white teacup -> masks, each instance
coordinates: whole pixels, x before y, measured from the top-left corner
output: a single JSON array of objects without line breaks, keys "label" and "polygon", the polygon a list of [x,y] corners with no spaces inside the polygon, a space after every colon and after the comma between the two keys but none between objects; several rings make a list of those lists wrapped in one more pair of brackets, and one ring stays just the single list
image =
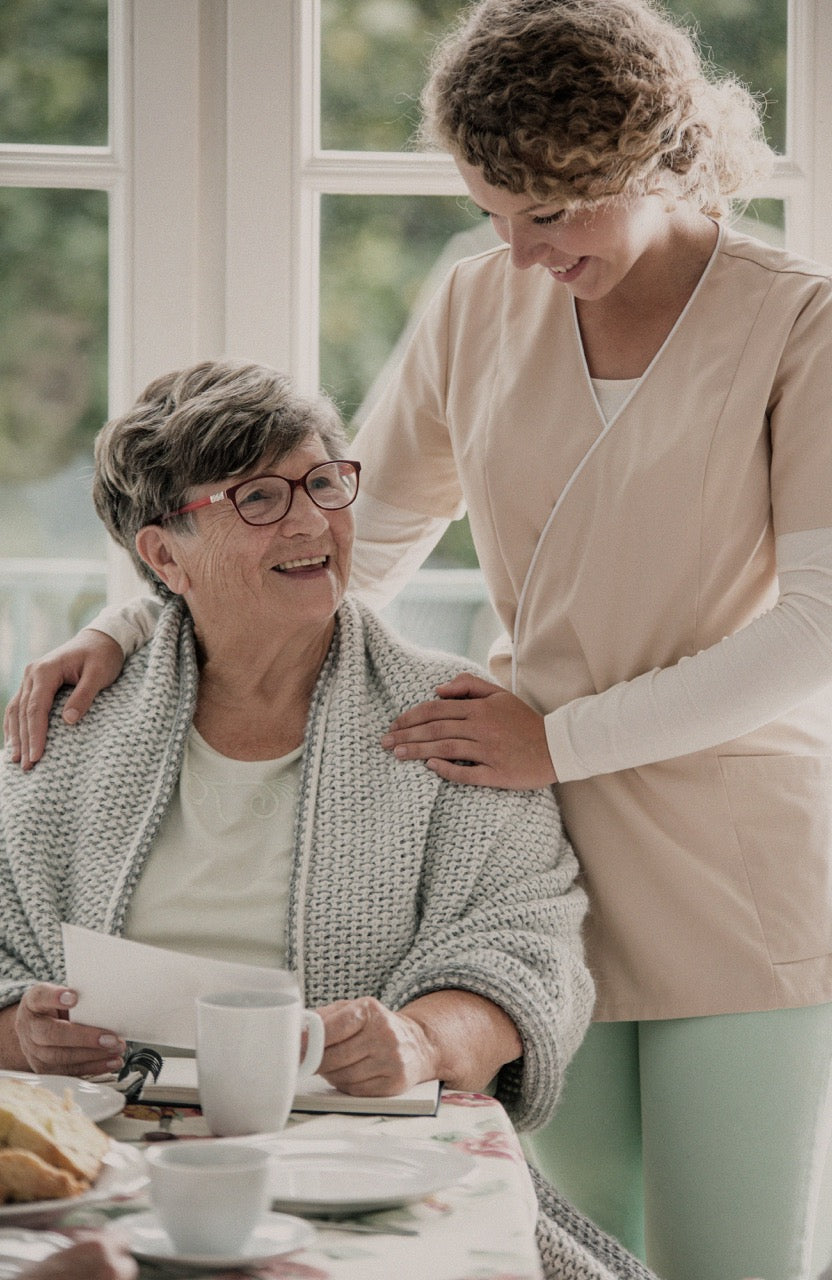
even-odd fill
[{"label": "white teacup", "polygon": [[150,1181],[150,1198],[160,1222],[179,1254],[194,1257],[241,1257],[254,1230],[263,1219],[269,1205],[268,1154],[264,1149],[240,1144],[217,1143],[207,1140],[166,1144],[149,1148],[146,1154]]},{"label": "white teacup", "polygon": [[[200,1104],[210,1132],[221,1137],[280,1131],[286,1124],[299,1077],[313,1074],[321,1063],[324,1045],[324,1027],[319,1015],[303,1007],[297,994],[283,991],[231,991],[197,997],[197,1067]],[[302,1030],[307,1032],[307,1046],[301,1061]]]}]

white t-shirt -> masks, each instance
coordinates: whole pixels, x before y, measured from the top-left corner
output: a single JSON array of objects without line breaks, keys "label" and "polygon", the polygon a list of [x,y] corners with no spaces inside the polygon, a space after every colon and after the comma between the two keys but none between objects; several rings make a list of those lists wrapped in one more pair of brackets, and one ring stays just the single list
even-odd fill
[{"label": "white t-shirt", "polygon": [[615,380],[592,378],[592,386],[606,423],[610,421],[621,408],[629,396],[633,392],[640,382],[640,378]]},{"label": "white t-shirt", "polygon": [[228,758],[215,751],[192,726],[187,740],[179,783],[132,898],[124,935],[137,941],[195,954],[266,966],[283,967],[294,827],[302,747],[279,759],[251,762]]}]

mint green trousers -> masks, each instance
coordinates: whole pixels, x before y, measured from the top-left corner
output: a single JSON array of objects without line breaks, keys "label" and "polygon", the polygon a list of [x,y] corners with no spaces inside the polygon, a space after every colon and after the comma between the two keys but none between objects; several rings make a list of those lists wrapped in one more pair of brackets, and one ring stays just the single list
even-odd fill
[{"label": "mint green trousers", "polygon": [[808,1008],[641,1023],[595,1023],[568,1069],[562,1101],[551,1125],[523,1139],[529,1159],[576,1206],[648,1264],[664,1280],[832,1280],[832,1003]]}]

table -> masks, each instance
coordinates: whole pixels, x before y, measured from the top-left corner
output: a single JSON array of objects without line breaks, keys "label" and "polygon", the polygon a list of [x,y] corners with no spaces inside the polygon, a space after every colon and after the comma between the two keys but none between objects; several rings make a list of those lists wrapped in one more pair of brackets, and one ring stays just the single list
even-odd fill
[{"label": "table", "polygon": [[[329,1223],[319,1223],[314,1245],[256,1270],[235,1273],[223,1272],[222,1277],[257,1275],[265,1280],[541,1280],[542,1274],[534,1239],[536,1200],[519,1141],[501,1105],[490,1096],[444,1090],[436,1117],[387,1117],[340,1115],[291,1115],[289,1129],[303,1126],[305,1134],[369,1133],[450,1143],[474,1157],[474,1169],[459,1183],[414,1204],[368,1216],[367,1223],[412,1231],[415,1235],[357,1234]],[[178,1135],[205,1135],[205,1123],[196,1109],[133,1107],[102,1125],[120,1142],[141,1142],[160,1127]],[[148,1207],[144,1199],[106,1206],[107,1219],[113,1220],[126,1212]],[[101,1219],[102,1209],[81,1207],[65,1216],[65,1224]],[[158,1279],[161,1271],[154,1267],[145,1273]]]}]

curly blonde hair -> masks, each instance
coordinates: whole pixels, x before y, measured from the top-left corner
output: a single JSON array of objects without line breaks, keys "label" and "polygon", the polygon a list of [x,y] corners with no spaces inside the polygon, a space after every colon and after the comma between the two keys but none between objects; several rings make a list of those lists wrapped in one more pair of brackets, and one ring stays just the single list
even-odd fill
[{"label": "curly blonde hair", "polygon": [[490,185],[547,202],[556,198],[566,206],[591,204],[611,196],[663,193],[671,199],[682,199],[714,217],[724,216],[735,201],[748,197],[755,182],[770,169],[773,156],[764,140],[759,103],[736,79],[711,75],[692,32],[673,21],[656,0],[479,0],[464,11],[456,27],[436,46],[422,100],[421,142],[450,152],[478,169]]}]

